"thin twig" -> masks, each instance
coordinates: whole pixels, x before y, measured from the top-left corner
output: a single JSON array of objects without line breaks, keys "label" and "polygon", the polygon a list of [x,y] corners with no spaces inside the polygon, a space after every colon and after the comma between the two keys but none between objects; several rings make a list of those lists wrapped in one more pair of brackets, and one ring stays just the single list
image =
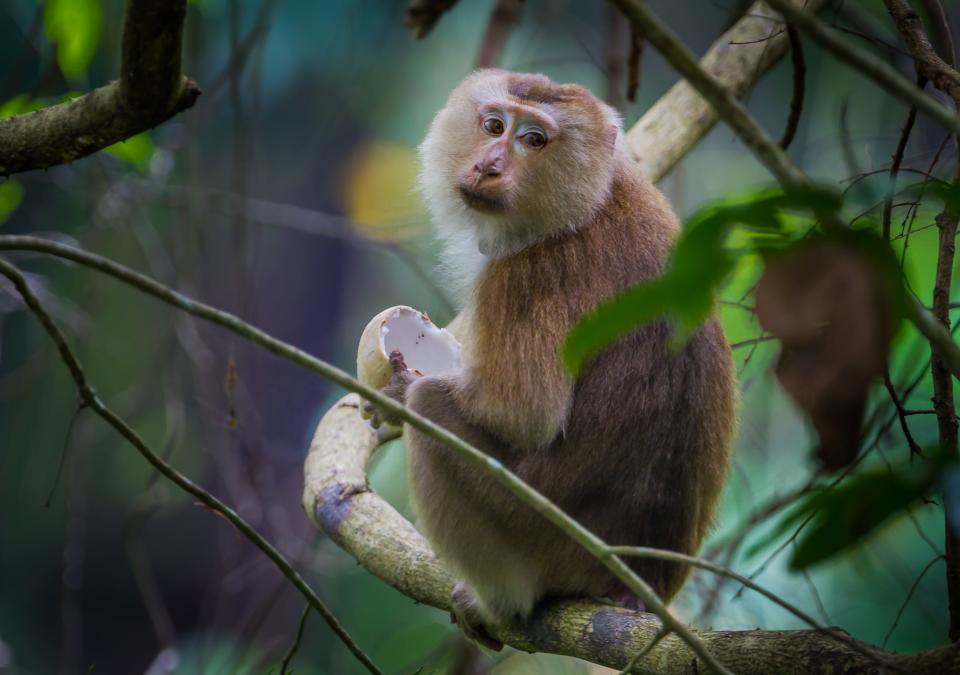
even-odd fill
[{"label": "thin twig", "polygon": [[756,338],[747,339],[729,344],[732,350],[736,350],[742,348],[776,340],[775,337],[768,335],[763,335]]},{"label": "thin twig", "polygon": [[71,444],[72,436],[77,420],[86,407],[85,403],[81,401],[76,408],[70,418],[65,436],[62,450],[55,475],[47,496],[43,503],[44,508],[49,508],[51,504],[60,481],[66,464]]},{"label": "thin twig", "polygon": [[311,609],[310,603],[304,607],[299,623],[295,638],[288,651],[282,661],[279,675],[287,675],[290,662],[298,650],[301,641],[304,633],[307,618]]},{"label": "thin twig", "polygon": [[[894,197],[896,193],[896,182],[905,151],[916,119],[917,111],[916,106],[911,106],[899,138],[892,160],[889,172],[889,184],[884,203],[882,218],[882,235],[885,240],[890,241],[890,228]],[[917,78],[917,88],[922,89],[925,85],[926,79],[923,75],[918,73]]]},{"label": "thin twig", "polygon": [[620,671],[619,675],[630,675],[636,673],[638,665],[646,655],[664,639],[671,633],[666,627],[661,627],[654,637],[639,651],[633,656],[624,668]]},{"label": "thin twig", "polygon": [[[26,249],[49,253],[101,271],[183,311],[221,326],[277,355],[319,374],[350,391],[355,392],[385,411],[445,445],[471,464],[485,471],[510,491],[556,526],[597,559],[631,591],[639,597],[649,611],[657,615],[661,622],[679,636],[704,663],[719,674],[731,673],[707,649],[693,631],[673,616],[649,585],[618,557],[606,555],[607,544],[500,463],[435,423],[421,416],[379,391],[361,383],[344,371],[272,336],[231,314],[194,300],[146,276],[106,258],[65,245],[30,236],[0,236],[0,250]],[[243,521],[233,514],[254,535],[279,556],[274,549]],[[287,566],[306,591],[310,590],[299,576]],[[200,489],[188,481],[190,489]],[[166,467],[160,458],[153,455],[159,463]]]},{"label": "thin twig", "polygon": [[[633,556],[686,564],[735,580],[773,602],[813,628],[834,639],[871,658],[878,658],[870,650],[843,633],[829,629],[804,611],[746,577],[726,567],[698,557],[661,549],[636,546],[614,546],[609,549],[610,554],[622,556]],[[877,659],[878,663],[883,663],[882,659]]]},{"label": "thin twig", "polygon": [[895,407],[897,416],[905,439],[908,444],[910,457],[919,456],[923,456],[922,450],[919,445],[913,437],[906,418],[907,414],[891,380],[888,367],[884,375],[884,385]]},{"label": "thin twig", "polygon": [[50,316],[28,285],[24,277],[18,269],[0,258],[0,273],[11,281],[27,305],[40,322],[57,347],[63,361],[69,371],[81,398],[89,409],[103,419],[131,444],[155,469],[210,510],[225,518],[268,557],[324,618],[340,639],[370,672],[379,675],[381,671],[361,649],[315,592],[277,549],[232,509],[175,469],[149,447],[136,431],[104,404],[86,378],[83,368],[67,342],[66,336]]},{"label": "thin twig", "polygon": [[836,56],[849,64],[889,93],[908,105],[912,105],[931,117],[944,127],[960,133],[960,118],[952,111],[932,97],[918,90],[913,82],[878,57],[838,37],[826,26],[809,13],[798,7],[788,0],[768,0],[769,5],[778,11],[787,19]]},{"label": "thin twig", "polygon": [[925,566],[909,589],[905,598],[898,609],[894,620],[891,626],[885,635],[881,645],[882,648],[886,648],[888,641],[897,627],[903,613],[917,588],[929,569],[931,569],[935,563],[942,559],[946,559],[944,555],[939,555],[935,557]]},{"label": "thin twig", "polygon": [[798,32],[794,26],[788,22],[786,28],[790,43],[791,55],[791,60],[793,68],[793,86],[789,114],[785,128],[779,144],[782,149],[787,150],[794,139],[798,127],[802,112],[805,93],[806,79],[806,67],[801,39]]},{"label": "thin twig", "polygon": [[[917,198],[918,202],[922,200],[929,182],[938,182],[942,185],[949,185],[949,183],[933,176],[933,172],[940,160],[941,156],[949,141],[953,136],[948,132],[944,137],[937,149],[929,165],[926,173],[927,175],[922,182]],[[901,235],[904,241],[900,259],[900,264],[901,270],[904,266],[906,257],[909,246],[911,234],[914,232],[913,225],[919,208],[913,208],[905,217],[901,225]]]},{"label": "thin twig", "polygon": [[[713,107],[717,113],[735,132],[744,143],[785,188],[811,188],[812,182],[750,115],[742,104],[712,76],[700,66],[690,51],[650,10],[646,3],[635,0],[610,0],[615,3],[666,59]],[[960,347],[954,342],[949,333],[922,305],[912,294],[907,296],[906,316],[927,339],[937,352],[950,373],[960,379]],[[818,28],[820,24],[786,0],[771,0],[770,4],[774,5],[801,28],[808,27],[811,20]],[[837,213],[818,211],[817,215],[824,229],[843,230],[847,227]],[[915,85],[909,83],[911,100],[922,110],[933,100],[925,95],[918,97]],[[960,129],[960,117],[950,116],[946,125],[954,129]],[[934,103],[937,111],[946,110],[938,103]],[[880,64],[889,71],[888,65]]]},{"label": "thin twig", "polygon": [[[956,110],[960,110],[960,73],[937,53],[930,41],[919,16],[907,0],[883,0],[913,58],[916,69],[939,90],[951,98]],[[939,235],[931,320],[946,329],[950,326],[949,311],[956,243],[960,211],[948,203],[935,220]],[[960,454],[960,443],[951,370],[943,354],[933,351],[931,355],[931,373],[933,388],[933,403],[936,413],[940,451],[954,461]],[[960,641],[960,537],[956,532],[956,523],[944,498],[944,526],[946,571],[950,640]],[[960,166],[953,177],[953,189],[960,188]],[[955,61],[951,44],[950,62]]]},{"label": "thin twig", "polygon": [[630,48],[627,60],[627,84],[626,97],[629,102],[635,102],[639,93],[640,81],[640,69],[645,42],[643,36],[638,34],[636,31],[630,30]]}]

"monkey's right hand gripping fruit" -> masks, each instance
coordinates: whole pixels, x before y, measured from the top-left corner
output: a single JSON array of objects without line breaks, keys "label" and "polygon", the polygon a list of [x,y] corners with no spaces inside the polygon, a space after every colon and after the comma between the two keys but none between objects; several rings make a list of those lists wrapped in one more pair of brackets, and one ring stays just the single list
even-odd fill
[{"label": "monkey's right hand gripping fruit", "polygon": [[[363,332],[358,346],[357,365],[357,376],[362,383],[381,390],[402,402],[403,389],[411,380],[424,376],[440,376],[457,373],[461,368],[461,346],[450,332],[433,324],[425,313],[403,305],[389,308],[381,312],[370,321]],[[377,427],[381,420],[374,405],[367,403],[361,408],[364,418],[373,419]]]}]

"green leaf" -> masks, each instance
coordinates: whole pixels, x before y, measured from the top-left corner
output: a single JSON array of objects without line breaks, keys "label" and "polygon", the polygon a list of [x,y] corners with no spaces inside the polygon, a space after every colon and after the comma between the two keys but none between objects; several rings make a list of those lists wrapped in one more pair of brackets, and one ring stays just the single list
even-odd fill
[{"label": "green leaf", "polygon": [[154,145],[148,132],[147,131],[107,147],[105,151],[116,157],[129,163],[142,171],[146,171],[154,152]]},{"label": "green leaf", "polygon": [[23,198],[23,188],[20,182],[12,179],[8,179],[0,184],[0,223],[5,222],[21,203]]},{"label": "green leaf", "polygon": [[789,565],[792,570],[802,570],[827,560],[853,548],[883,527],[906,513],[932,491],[941,478],[954,464],[934,449],[927,454],[932,458],[926,461],[905,462],[893,468],[875,471],[851,477],[835,487],[822,487],[802,498],[788,514],[783,517],[768,537],[750,548],[747,555],[753,555],[809,520],[798,538]]},{"label": "green leaf", "polygon": [[935,485],[940,473],[918,463],[895,472],[872,473],[855,477],[831,492],[819,495],[808,504],[815,512],[809,524],[798,541],[790,562],[790,567],[795,570],[804,569],[830,558],[855,546],[899,514],[905,514],[909,508],[920,501]]},{"label": "green leaf", "polygon": [[833,189],[814,187],[785,191],[777,189],[761,191],[716,202],[696,213],[687,223],[669,259],[664,276],[637,285],[616,296],[582,318],[568,334],[563,351],[564,364],[575,375],[590,355],[642,324],[664,315],[671,315],[681,336],[687,335],[708,317],[714,306],[716,289],[735,266],[742,253],[725,249],[726,238],[735,225],[741,225],[757,235],[757,243],[791,238],[785,231],[781,211],[799,209],[818,211],[840,209],[840,195]]},{"label": "green leaf", "polygon": [[98,47],[102,26],[102,8],[100,0],[44,0],[44,29],[49,40],[57,45],[57,58],[60,69],[67,78],[74,78],[80,76],[85,72]]},{"label": "green leaf", "polygon": [[22,114],[28,113],[43,107],[42,103],[36,100],[32,100],[27,94],[20,94],[9,99],[0,105],[0,119]]}]

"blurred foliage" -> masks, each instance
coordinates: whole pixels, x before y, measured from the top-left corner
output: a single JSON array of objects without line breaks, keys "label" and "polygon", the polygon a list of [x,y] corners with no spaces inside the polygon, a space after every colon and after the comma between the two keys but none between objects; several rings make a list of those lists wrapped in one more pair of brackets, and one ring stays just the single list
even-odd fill
[{"label": "blurred foliage", "polygon": [[802,523],[809,522],[798,539],[790,560],[791,569],[801,570],[829,559],[861,544],[864,539],[896,517],[904,518],[925,499],[929,499],[933,490],[955,465],[955,460],[934,449],[927,452],[933,458],[928,461],[902,461],[891,467],[855,475],[836,487],[826,486],[814,490],[800,499],[787,515],[781,519],[767,540],[757,543],[752,550],[756,552],[770,546],[772,541],[782,538]]},{"label": "blurred foliage", "polygon": [[40,101],[32,99],[26,94],[18,94],[0,104],[0,119],[16,115],[24,114],[44,107],[44,103]]},{"label": "blurred foliage", "polygon": [[343,181],[343,195],[345,212],[360,232],[371,239],[386,241],[408,240],[415,236],[424,234],[424,214],[415,186],[418,164],[415,152],[409,147],[402,144],[383,140],[374,140],[357,149],[347,165]]},{"label": "blurred foliage", "polygon": [[48,38],[57,46],[57,60],[61,71],[67,78],[77,78],[85,73],[99,45],[103,21],[101,0],[43,0],[44,10],[44,29]]},{"label": "blurred foliage", "polygon": [[[205,91],[195,108],[149,133],[84,160],[0,183],[2,232],[51,234],[111,257],[231,312],[344,368],[352,368],[358,335],[370,317],[390,305],[408,304],[449,319],[442,282],[431,272],[435,248],[415,193],[415,146],[452,87],[470,70],[491,7],[462,0],[421,43],[400,27],[404,3],[288,2],[273,4],[265,29],[240,61],[237,47],[253,31],[260,5],[231,0],[191,1],[185,31],[185,69]],[[217,674],[277,671],[296,629],[303,602],[236,533],[160,482],[125,443],[84,412],[66,438],[77,396],[43,330],[0,288],[0,673],[167,672]],[[770,177],[728,130],[719,125],[661,185],[687,224],[665,278],[623,296],[602,328],[571,349],[575,366],[598,344],[654,316],[669,318],[682,339],[715,305],[732,344],[742,387],[743,411],[735,464],[706,553],[757,580],[811,613],[865,641],[882,642],[918,574],[942,550],[943,506],[923,499],[938,488],[937,466],[909,454],[883,387],[871,389],[859,465],[831,491],[827,477],[783,515],[754,520],[757,510],[805,486],[816,469],[809,450],[817,441],[805,415],[782,392],[771,372],[779,349],[756,322],[752,290],[765,269],[765,253],[803,239],[814,220],[809,209],[838,207],[830,193],[808,205],[768,188]],[[31,256],[17,257],[66,329],[99,393],[177,467],[234,506],[292,559],[366,650],[389,672],[448,673],[456,634],[445,614],[414,603],[374,578],[305,521],[299,502],[303,456],[317,418],[341,392],[312,376],[89,271]],[[0,10],[0,116],[27,113],[118,77],[122,0],[9,0]],[[907,111],[815,48],[807,49],[809,95],[791,155],[822,184],[844,186],[843,214],[865,232],[876,232],[880,203],[888,188],[885,168]],[[525,0],[523,20],[507,45],[503,65],[605,90],[606,4]],[[907,287],[926,303],[931,296],[938,233],[932,223],[950,196],[938,181],[904,170],[895,197],[891,245]],[[795,617],[698,571],[673,603],[675,613],[698,626],[798,628]],[[887,646],[902,652],[941,644],[946,631],[945,578],[936,568],[917,585]],[[929,350],[912,326],[904,323],[889,349],[891,379],[911,407],[924,408],[930,399]],[[653,8],[700,53],[732,16],[723,4],[656,1]],[[293,667],[298,675],[364,672],[313,614]],[[782,129],[793,78],[784,62],[762,80],[746,102],[765,128]],[[920,118],[904,166],[949,177],[957,161],[942,132]],[[487,662],[495,675],[583,675],[589,667],[571,659],[509,652]],[[401,443],[380,450],[370,482],[407,516],[406,463]],[[676,76],[659,58],[644,59],[640,100],[622,111],[628,126],[676,81]],[[869,14],[859,28],[893,44],[898,40],[880,6],[859,3]],[[935,417],[921,413],[907,419],[920,447],[936,447]],[[67,466],[50,508],[42,507],[63,452]],[[836,119],[845,100],[851,136],[842,135]],[[236,364],[236,384],[225,387],[230,362]]]},{"label": "blurred foliage", "polygon": [[150,136],[149,132],[145,132],[105,148],[106,152],[129,163],[143,173],[147,172],[155,148]]},{"label": "blurred foliage", "polygon": [[19,181],[12,179],[5,179],[0,185],[0,225],[7,220],[21,203],[23,198],[23,189],[22,185]]},{"label": "blurred foliage", "polygon": [[796,209],[836,211],[841,205],[839,194],[827,187],[807,190],[767,190],[719,200],[696,213],[687,222],[667,262],[664,274],[656,279],[641,283],[605,303],[585,317],[571,330],[564,348],[564,360],[569,370],[577,373],[589,355],[643,323],[666,314],[672,318],[678,344],[706,319],[715,306],[718,288],[743,256],[758,252],[742,248],[730,249],[725,244],[730,231],[738,225],[751,234],[756,247],[771,248],[797,240],[797,232],[786,229],[781,211]]}]

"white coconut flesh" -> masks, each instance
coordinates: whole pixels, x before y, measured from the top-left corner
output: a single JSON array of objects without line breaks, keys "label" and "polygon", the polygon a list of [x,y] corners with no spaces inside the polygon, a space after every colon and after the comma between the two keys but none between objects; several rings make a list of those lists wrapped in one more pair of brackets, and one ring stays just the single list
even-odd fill
[{"label": "white coconut flesh", "polygon": [[380,336],[380,348],[387,357],[394,351],[399,351],[403,356],[407,367],[421,375],[440,376],[455,373],[461,369],[461,352],[460,345],[450,332],[433,324],[425,314],[409,308],[398,308],[383,320]]}]

